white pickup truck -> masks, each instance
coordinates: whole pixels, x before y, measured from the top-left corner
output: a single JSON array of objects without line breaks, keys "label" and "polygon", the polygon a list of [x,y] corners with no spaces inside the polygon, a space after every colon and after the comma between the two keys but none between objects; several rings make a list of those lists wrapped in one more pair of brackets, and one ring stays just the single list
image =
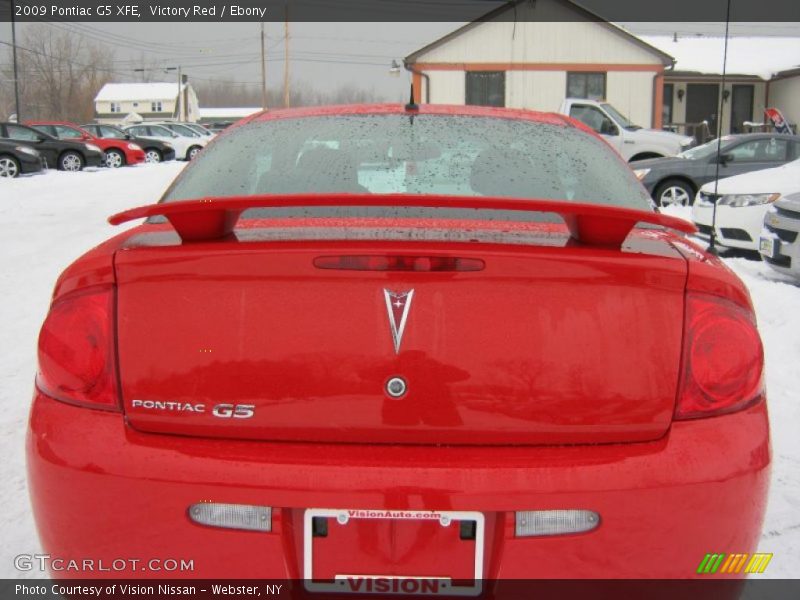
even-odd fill
[{"label": "white pickup truck", "polygon": [[660,130],[646,129],[633,124],[608,102],[574,98],[566,98],[559,112],[582,122],[604,137],[620,154],[627,161],[631,161],[675,155],[695,144],[695,138]]}]

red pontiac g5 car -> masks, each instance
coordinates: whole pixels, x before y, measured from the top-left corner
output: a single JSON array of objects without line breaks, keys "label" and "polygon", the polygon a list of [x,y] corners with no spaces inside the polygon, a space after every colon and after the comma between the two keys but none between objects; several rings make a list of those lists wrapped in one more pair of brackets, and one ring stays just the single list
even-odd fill
[{"label": "red pontiac g5 car", "polygon": [[[61,274],[39,340],[39,366],[27,445],[31,497],[44,550],[63,559],[169,556],[193,560],[195,578],[303,578],[308,590],[366,590],[374,577],[427,578],[430,586],[480,585],[481,578],[692,577],[703,555],[722,546],[744,553],[756,549],[767,495],[770,452],[762,347],[747,289],[721,262],[684,238],[691,224],[653,212],[647,192],[609,146],[579,123],[559,115],[476,107],[374,105],[263,112],[231,128],[184,170],[158,203],[113,216],[112,224],[147,217],[147,221],[88,252]],[[113,576],[143,576],[133,568]]]}]

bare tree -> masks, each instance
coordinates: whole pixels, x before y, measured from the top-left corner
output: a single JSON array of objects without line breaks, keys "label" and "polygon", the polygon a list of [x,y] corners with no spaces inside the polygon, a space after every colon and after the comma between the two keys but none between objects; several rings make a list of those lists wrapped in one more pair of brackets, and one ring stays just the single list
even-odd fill
[{"label": "bare tree", "polygon": [[[90,120],[94,114],[94,96],[104,84],[113,78],[113,56],[104,47],[87,42],[83,37],[43,24],[29,26],[19,43],[18,54],[21,113],[24,119],[50,119],[83,121]],[[6,97],[10,94],[13,98],[13,85],[3,85],[0,97],[0,109],[8,115],[10,105]],[[13,81],[13,70],[4,67],[1,77]]]},{"label": "bare tree", "polygon": [[131,69],[131,81],[135,77],[139,82],[146,83],[157,81],[161,81],[165,72],[161,66],[162,61],[152,57],[147,57],[144,52],[141,52],[138,58],[134,61],[134,65]]},{"label": "bare tree", "polygon": [[[260,107],[261,103],[260,85],[239,83],[226,79],[218,80],[193,80],[192,84],[197,94],[201,107]],[[305,106],[379,102],[384,100],[372,89],[363,89],[351,84],[345,84],[332,91],[323,91],[315,89],[305,82],[293,82],[290,88],[290,101],[292,106]],[[268,89],[267,93],[268,107],[279,108],[283,106],[283,89]]]}]

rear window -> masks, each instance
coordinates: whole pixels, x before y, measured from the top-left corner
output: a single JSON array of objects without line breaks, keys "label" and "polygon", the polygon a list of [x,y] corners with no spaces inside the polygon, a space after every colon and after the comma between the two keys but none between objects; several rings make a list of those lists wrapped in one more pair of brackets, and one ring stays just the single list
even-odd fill
[{"label": "rear window", "polygon": [[212,196],[230,196],[272,194],[337,193],[370,194],[442,194],[458,196],[489,196],[576,201],[648,210],[652,209],[648,195],[627,166],[605,143],[572,127],[529,121],[489,117],[418,115],[342,115],[273,120],[251,124],[220,138],[196,158],[167,193],[164,202]]}]

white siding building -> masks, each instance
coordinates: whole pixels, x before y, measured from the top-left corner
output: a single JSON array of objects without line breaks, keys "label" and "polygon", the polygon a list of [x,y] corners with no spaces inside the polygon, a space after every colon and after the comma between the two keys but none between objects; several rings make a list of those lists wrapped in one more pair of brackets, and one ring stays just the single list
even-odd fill
[{"label": "white siding building", "polygon": [[763,123],[765,108],[778,108],[790,124],[800,124],[800,41],[800,37],[729,37],[724,89],[722,83],[722,73],[725,42],[723,37],[673,36],[644,36],[643,40],[675,57],[676,62],[673,69],[665,73],[664,85],[663,122],[676,124],[708,122],[710,136],[715,138],[717,126],[722,134],[747,132],[748,127],[745,123]]},{"label": "white siding building", "polygon": [[178,82],[173,83],[106,83],[95,98],[95,119],[101,123],[135,122],[150,120],[180,120],[194,122],[199,119],[199,108],[197,96],[190,84],[184,83],[181,90],[180,99],[182,104],[179,111],[179,91]]},{"label": "white siding building", "polygon": [[672,57],[613,24],[609,24],[567,0],[539,0],[535,3],[512,2],[430,44],[406,57],[406,67],[412,71],[417,101],[453,104],[483,104],[548,111],[557,111],[565,97],[583,97],[607,100],[636,123],[645,126],[661,127],[663,80],[664,71],[672,66]]}]

